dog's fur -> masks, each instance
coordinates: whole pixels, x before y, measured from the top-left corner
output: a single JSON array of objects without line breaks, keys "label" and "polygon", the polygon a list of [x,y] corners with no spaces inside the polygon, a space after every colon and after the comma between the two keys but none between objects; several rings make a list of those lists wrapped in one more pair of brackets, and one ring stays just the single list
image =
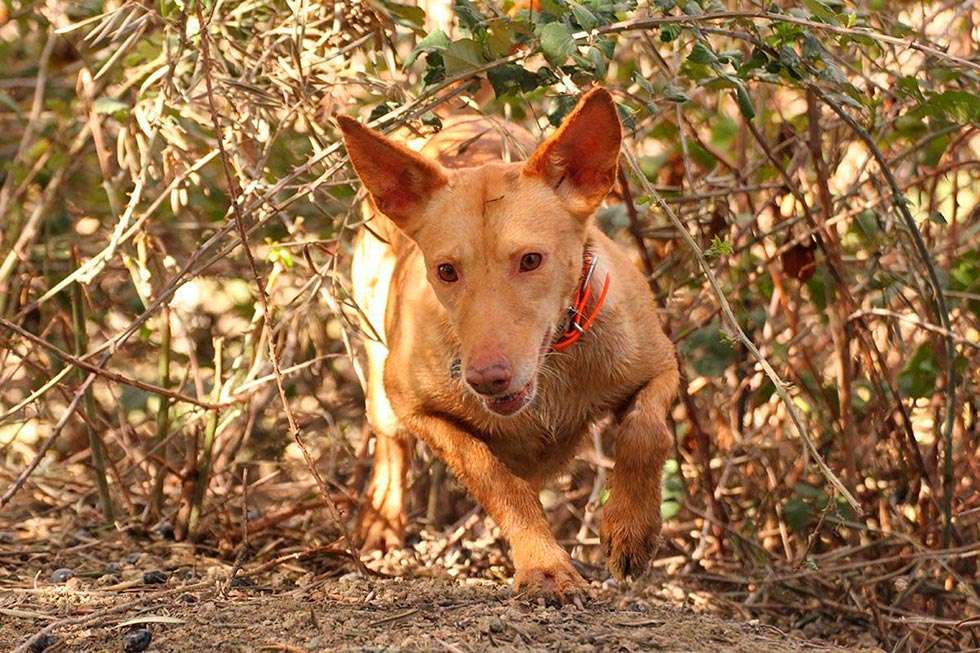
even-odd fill
[{"label": "dog's fur", "polygon": [[[620,578],[642,572],[656,548],[660,531],[661,470],[672,441],[664,420],[677,388],[678,374],[674,348],[659,325],[655,304],[646,282],[625,252],[593,225],[592,216],[615,182],[622,131],[610,93],[597,87],[586,94],[555,134],[534,150],[527,162],[502,162],[501,156],[533,150],[532,139],[521,129],[475,117],[450,122],[420,154],[345,117],[338,118],[353,166],[372,198],[373,217],[356,241],[352,274],[355,299],[383,342],[369,342],[368,420],[377,437],[375,467],[360,530],[368,547],[399,545],[403,535],[405,475],[412,435],[425,441],[496,521],[512,547],[516,589],[565,599],[583,589],[584,582],[551,532],[538,497],[539,488],[571,459],[593,421],[611,413],[615,421],[615,465],[600,533],[611,573]],[[591,285],[594,299],[610,274],[610,291],[593,327],[565,352],[552,351],[551,345],[566,327],[567,308],[581,280],[585,247],[599,260]],[[452,264],[457,280],[443,266]]]}]

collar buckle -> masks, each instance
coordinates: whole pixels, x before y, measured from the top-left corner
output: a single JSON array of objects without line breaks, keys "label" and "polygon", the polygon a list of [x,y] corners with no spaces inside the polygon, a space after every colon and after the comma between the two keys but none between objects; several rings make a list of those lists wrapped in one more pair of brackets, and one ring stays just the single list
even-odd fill
[{"label": "collar buckle", "polygon": [[611,274],[607,272],[602,289],[595,302],[592,312],[586,316],[585,310],[591,295],[591,281],[598,264],[598,257],[586,249],[583,258],[583,273],[572,304],[567,308],[567,326],[561,334],[552,345],[552,349],[556,351],[564,351],[577,341],[591,328],[601,309],[606,299],[611,281]]}]

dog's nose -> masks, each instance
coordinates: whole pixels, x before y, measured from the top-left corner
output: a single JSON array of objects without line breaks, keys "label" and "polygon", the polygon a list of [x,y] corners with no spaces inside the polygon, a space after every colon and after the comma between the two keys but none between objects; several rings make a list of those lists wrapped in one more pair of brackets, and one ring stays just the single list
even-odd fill
[{"label": "dog's nose", "polygon": [[504,393],[509,386],[512,378],[511,370],[509,365],[501,362],[480,368],[468,367],[466,374],[466,381],[478,394],[489,396],[494,396]]}]

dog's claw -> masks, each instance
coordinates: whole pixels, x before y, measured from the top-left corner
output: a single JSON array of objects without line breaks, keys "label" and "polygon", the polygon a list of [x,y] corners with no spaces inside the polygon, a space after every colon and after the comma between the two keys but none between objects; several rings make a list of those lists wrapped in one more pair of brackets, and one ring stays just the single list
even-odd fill
[{"label": "dog's claw", "polygon": [[660,541],[660,519],[654,518],[644,524],[632,523],[624,523],[616,517],[615,510],[606,513],[600,532],[600,537],[607,560],[607,566],[611,574],[619,581],[625,581],[628,577],[636,578],[643,574],[658,548]]},{"label": "dog's claw", "polygon": [[372,551],[376,550],[384,552],[400,548],[404,545],[404,529],[402,525],[386,518],[375,510],[368,509],[363,512],[359,521],[357,539],[361,544],[361,551]]},{"label": "dog's claw", "polygon": [[562,605],[572,602],[581,607],[587,592],[587,583],[571,565],[569,561],[545,567],[535,567],[517,570],[514,579],[514,590],[516,595],[531,599],[543,598],[547,604]]}]

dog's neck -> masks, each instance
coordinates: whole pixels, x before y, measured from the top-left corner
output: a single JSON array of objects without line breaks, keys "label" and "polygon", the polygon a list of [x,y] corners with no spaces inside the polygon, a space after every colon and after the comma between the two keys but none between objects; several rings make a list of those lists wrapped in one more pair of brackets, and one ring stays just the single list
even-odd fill
[{"label": "dog's neck", "polygon": [[599,263],[598,256],[595,252],[591,241],[587,239],[583,251],[582,271],[578,285],[562,318],[559,322],[560,331],[557,332],[551,346],[554,351],[564,351],[571,347],[592,327],[603,307],[611,280],[610,273],[606,273],[600,290],[596,291],[593,283]]}]

